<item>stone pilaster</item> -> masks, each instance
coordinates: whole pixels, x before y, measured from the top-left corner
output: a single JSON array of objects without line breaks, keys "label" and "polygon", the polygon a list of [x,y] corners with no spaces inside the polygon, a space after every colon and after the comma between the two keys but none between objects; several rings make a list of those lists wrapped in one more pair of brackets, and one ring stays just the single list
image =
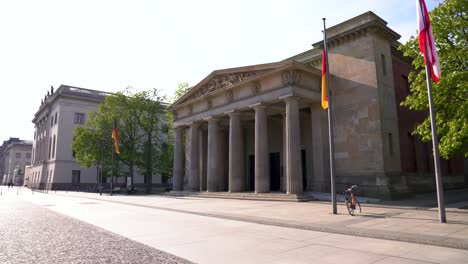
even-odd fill
[{"label": "stone pilaster", "polygon": [[190,142],[190,146],[189,161],[190,161],[189,168],[189,187],[191,191],[199,191],[200,173],[199,164],[200,166],[199,153],[199,123],[191,123],[189,131]]},{"label": "stone pilaster", "polygon": [[267,122],[266,107],[262,105],[254,105],[255,113],[255,193],[265,193],[270,191],[269,157],[268,146],[268,131]]},{"label": "stone pilaster", "polygon": [[229,113],[230,120],[229,135],[229,192],[240,192],[245,190],[244,163],[244,143],[243,134],[240,117],[240,113],[236,112],[231,112],[233,113]]},{"label": "stone pilaster", "polygon": [[212,192],[219,191],[220,179],[221,173],[219,168],[220,162],[219,143],[219,123],[218,125],[219,120],[214,118],[208,118],[208,140],[207,175],[207,191]]},{"label": "stone pilaster", "polygon": [[293,97],[285,98],[286,108],[286,167],[287,189],[287,194],[300,194],[303,192],[302,171],[301,160],[300,137],[300,133],[299,106],[298,99]]},{"label": "stone pilaster", "polygon": [[182,191],[183,189],[183,178],[184,172],[183,149],[183,132],[184,128],[182,127],[176,127],[175,130],[174,154],[174,158],[173,179],[173,190],[176,191]]}]

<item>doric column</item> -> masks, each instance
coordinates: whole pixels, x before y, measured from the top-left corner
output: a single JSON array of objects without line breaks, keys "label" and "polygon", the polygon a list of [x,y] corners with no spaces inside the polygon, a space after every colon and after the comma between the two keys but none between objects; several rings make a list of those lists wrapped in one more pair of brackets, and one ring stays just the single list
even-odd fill
[{"label": "doric column", "polygon": [[244,156],[243,158],[244,149],[243,134],[240,117],[240,113],[236,112],[232,112],[228,114],[230,118],[229,137],[229,192],[240,192],[245,190],[244,163]]},{"label": "doric column", "polygon": [[285,99],[286,107],[286,167],[287,189],[287,194],[300,194],[303,192],[302,173],[301,161],[300,138],[299,108],[298,99],[293,97],[289,97]]},{"label": "doric column", "polygon": [[255,113],[255,193],[265,193],[270,191],[269,157],[268,148],[268,135],[267,122],[266,107],[262,105],[254,105]]},{"label": "doric column", "polygon": [[200,185],[199,187],[200,191],[206,191],[207,187],[207,133],[204,129],[200,129],[199,134],[199,144],[200,166],[199,164],[200,172]]},{"label": "doric column", "polygon": [[208,118],[208,146],[207,169],[207,191],[212,192],[219,191],[220,183],[219,177],[221,177],[220,173],[221,173],[219,168],[220,162],[219,144],[219,123],[218,125],[219,120],[215,118]]},{"label": "doric column", "polygon": [[199,191],[200,174],[199,163],[200,165],[199,152],[199,123],[191,123],[189,131],[190,142],[189,167],[189,187],[191,191]]},{"label": "doric column", "polygon": [[174,154],[174,158],[173,181],[173,190],[176,191],[182,191],[183,189],[183,176],[184,172],[183,151],[183,132],[184,128],[182,127],[176,127],[175,130]]}]

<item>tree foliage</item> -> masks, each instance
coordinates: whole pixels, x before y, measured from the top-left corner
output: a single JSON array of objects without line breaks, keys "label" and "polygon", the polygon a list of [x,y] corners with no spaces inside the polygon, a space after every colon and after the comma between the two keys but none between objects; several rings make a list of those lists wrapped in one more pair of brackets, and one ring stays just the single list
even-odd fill
[{"label": "tree foliage", "polygon": [[186,82],[178,84],[178,88],[175,92],[173,97],[171,101],[172,103],[176,101],[190,89],[189,84]]},{"label": "tree foliage", "polygon": [[[437,133],[439,137],[439,149],[442,156],[447,159],[461,153],[468,157],[468,13],[468,0],[446,0],[429,13],[441,67],[442,76],[439,83],[433,83],[433,91],[434,105],[436,113]],[[412,36],[408,42],[399,48],[404,54],[412,59],[413,70],[408,77],[411,88],[411,93],[401,104],[413,110],[428,111],[428,103],[426,79],[423,56],[420,52],[417,37]],[[428,113],[427,118],[415,128],[414,133],[420,135],[424,141],[431,141],[430,117]]]},{"label": "tree foliage", "polygon": [[[167,118],[165,114],[164,97],[159,95],[156,89],[140,92],[134,92],[129,87],[125,91],[110,95],[105,98],[104,102],[100,104],[97,110],[89,113],[89,117],[83,127],[77,126],[74,131],[75,139],[72,146],[76,154],[76,159],[79,164],[85,167],[89,167],[93,165],[99,165],[101,160],[101,146],[104,138],[106,142],[103,160],[104,166],[104,176],[110,175],[110,167],[112,162],[111,155],[113,146],[111,137],[114,124],[116,121],[119,138],[120,155],[114,155],[119,164],[120,175],[133,177],[134,170],[137,169],[148,178],[154,171],[158,172],[162,171],[155,164],[169,166],[156,161],[163,154],[161,146],[166,140],[162,134],[162,127],[166,126]],[[154,155],[148,160],[149,149]]]}]

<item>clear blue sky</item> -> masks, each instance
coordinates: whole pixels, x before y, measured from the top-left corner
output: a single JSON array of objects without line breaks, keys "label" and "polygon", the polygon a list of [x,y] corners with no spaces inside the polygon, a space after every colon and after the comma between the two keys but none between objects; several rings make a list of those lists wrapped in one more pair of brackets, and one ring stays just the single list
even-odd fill
[{"label": "clear blue sky", "polygon": [[[403,42],[416,33],[416,19],[415,0],[331,0],[321,1],[299,0],[274,0],[264,1],[242,0],[231,1],[213,0],[182,1],[104,0],[55,1],[49,0],[0,0],[0,125],[0,143],[10,137],[33,139],[33,125],[31,121],[50,85],[57,87],[62,84],[107,91],[119,91],[130,85],[139,91],[158,87],[164,94],[172,95],[178,83],[187,82],[194,85],[214,70],[218,69],[278,61],[311,48],[311,44],[322,39],[322,17],[327,17],[327,26],[331,26],[367,11],[371,10],[388,22],[389,26],[400,34]],[[426,0],[429,11],[440,1]]]}]

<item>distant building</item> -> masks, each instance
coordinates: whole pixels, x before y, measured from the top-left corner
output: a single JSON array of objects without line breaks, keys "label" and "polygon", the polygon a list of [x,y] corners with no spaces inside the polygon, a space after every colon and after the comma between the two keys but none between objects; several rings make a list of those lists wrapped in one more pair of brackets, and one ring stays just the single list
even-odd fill
[{"label": "distant building", "polygon": [[8,140],[3,142],[2,146],[0,148],[0,182],[4,185],[10,182],[15,183],[13,184],[21,185],[24,179],[25,167],[31,165],[31,158],[32,146],[33,142],[29,140],[21,140],[18,138],[11,138]]},{"label": "distant building", "polygon": [[[81,167],[75,160],[75,155],[71,146],[74,139],[73,133],[75,126],[83,126],[88,117],[88,113],[93,110],[96,110],[99,104],[103,102],[105,98],[109,93],[101,91],[93,90],[65,85],[61,85],[56,92],[52,89],[43,100],[32,121],[35,125],[32,162],[31,175],[29,181],[30,188],[65,189],[75,188],[84,189],[91,187],[95,187],[98,181],[98,172],[96,167],[86,168]],[[139,184],[144,183],[144,177],[137,172],[134,175],[134,183]],[[154,174],[152,183],[156,184],[161,182],[161,177]],[[125,179],[123,177],[118,180],[119,183],[124,183]]]}]

